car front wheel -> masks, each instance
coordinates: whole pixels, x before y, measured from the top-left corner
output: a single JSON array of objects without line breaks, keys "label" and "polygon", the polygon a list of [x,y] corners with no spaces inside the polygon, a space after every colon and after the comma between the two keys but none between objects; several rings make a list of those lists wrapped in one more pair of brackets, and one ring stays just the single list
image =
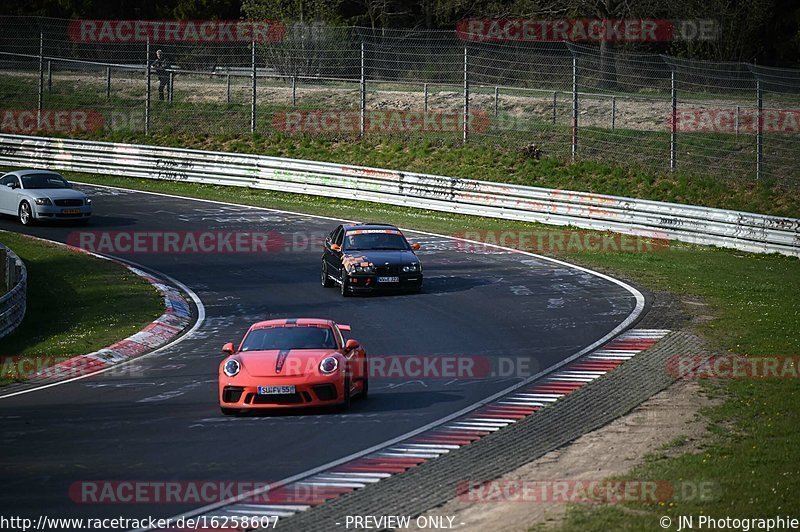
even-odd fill
[{"label": "car front wheel", "polygon": [[326,261],[323,260],[321,270],[321,283],[323,287],[329,287],[333,286],[333,282],[330,278],[328,274]]},{"label": "car front wheel", "polygon": [[30,205],[27,201],[23,201],[20,205],[18,213],[19,219],[22,224],[27,226],[32,224],[34,220],[32,210]]}]

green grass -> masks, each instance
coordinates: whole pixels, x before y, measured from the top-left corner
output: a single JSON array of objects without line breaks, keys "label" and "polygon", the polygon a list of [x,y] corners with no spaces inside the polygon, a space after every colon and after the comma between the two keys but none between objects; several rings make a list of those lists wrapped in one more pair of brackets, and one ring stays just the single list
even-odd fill
[{"label": "green grass", "polygon": [[[645,464],[630,473],[627,478],[660,480],[677,484],[688,481],[712,484],[713,500],[692,500],[650,505],[640,504],[602,507],[577,507],[571,510],[563,530],[658,530],[658,516],[703,513],[714,516],[756,516],[783,515],[796,508],[796,495],[800,490],[800,392],[797,380],[733,380],[704,386],[705,392],[725,398],[721,405],[703,412],[713,435],[700,453],[667,457],[663,450],[649,457]],[[717,351],[756,356],[797,355],[800,351],[800,260],[776,255],[759,255],[672,242],[667,250],[649,253],[597,252],[562,253],[561,258],[620,276],[650,290],[671,292],[702,299],[709,306],[705,312],[716,318],[693,326]],[[70,175],[73,179],[140,189],[360,220],[383,220],[406,227],[448,234],[468,230],[543,230],[545,226],[348,201],[245,189],[88,175]],[[676,440],[666,447],[680,447],[681,441]]]},{"label": "green grass", "polygon": [[[159,294],[149,283],[118,264],[73,251],[63,247],[14,233],[0,232],[0,241],[15,252],[25,263],[28,273],[27,311],[23,322],[15,332],[0,340],[0,357],[15,357],[42,358],[51,361],[88,353],[107,346],[136,332],[163,312],[163,302]],[[0,383],[9,383],[9,375],[0,375]]]},{"label": "green grass", "polygon": [[[799,195],[795,193],[800,184],[796,161],[800,142],[795,134],[766,134],[764,138],[764,177],[756,183],[756,143],[753,135],[682,133],[677,138],[677,172],[669,172],[670,137],[665,116],[655,116],[661,125],[653,131],[622,128],[588,127],[592,119],[582,118],[578,139],[577,164],[571,164],[571,132],[569,102],[560,100],[557,125],[551,123],[547,109],[533,104],[513,117],[505,112],[494,118],[492,105],[483,109],[489,113],[488,130],[472,134],[466,147],[461,145],[461,132],[368,133],[362,141],[349,134],[310,134],[300,138],[281,135],[272,122],[276,113],[292,110],[288,98],[262,95],[257,107],[257,134],[251,141],[244,137],[250,129],[249,91],[234,90],[231,103],[225,103],[223,79],[192,78],[207,89],[193,89],[188,78],[177,84],[174,102],[151,101],[151,137],[144,137],[144,82],[142,77],[113,81],[112,97],[106,99],[104,77],[98,73],[80,81],[55,79],[52,91],[44,92],[45,109],[93,109],[105,117],[106,129],[94,133],[70,135],[98,139],[213,148],[224,142],[233,145],[224,149],[376,166],[383,162],[394,168],[464,177],[672,201],[795,217],[800,216]],[[0,97],[10,109],[35,109],[38,78],[1,76]],[[301,83],[296,109],[356,110],[358,91],[348,91],[351,97],[332,96],[337,90],[304,94]],[[543,151],[542,161],[525,156],[522,148],[533,143]],[[598,112],[596,99],[586,102],[586,112]],[[212,98],[202,93],[211,86],[219,89]],[[370,94],[371,102],[376,104],[388,96]],[[262,91],[281,84],[263,83]],[[313,84],[315,89],[329,86]],[[213,101],[196,101],[203,97]]]}]

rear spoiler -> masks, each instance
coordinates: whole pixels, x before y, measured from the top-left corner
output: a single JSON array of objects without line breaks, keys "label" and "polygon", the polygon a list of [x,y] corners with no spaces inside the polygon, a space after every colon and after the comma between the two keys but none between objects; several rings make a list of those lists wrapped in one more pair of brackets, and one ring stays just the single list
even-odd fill
[{"label": "rear spoiler", "polygon": [[351,331],[351,327],[350,325],[342,324],[337,324],[338,327],[340,331]]}]

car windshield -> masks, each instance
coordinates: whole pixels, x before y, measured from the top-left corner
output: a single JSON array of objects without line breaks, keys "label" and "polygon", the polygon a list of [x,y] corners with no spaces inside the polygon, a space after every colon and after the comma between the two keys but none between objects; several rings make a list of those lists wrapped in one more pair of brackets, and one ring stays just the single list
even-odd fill
[{"label": "car windshield", "polygon": [[347,233],[345,246],[348,251],[359,250],[409,250],[410,247],[403,235],[396,232],[365,232],[358,231],[351,233]]},{"label": "car windshield", "polygon": [[42,174],[28,174],[21,177],[24,190],[25,189],[59,189],[70,188],[68,182],[60,176],[56,174],[40,173]]},{"label": "car windshield", "polygon": [[336,349],[337,345],[331,327],[307,326],[278,326],[252,330],[246,337],[242,345],[241,351],[272,350],[308,349]]}]

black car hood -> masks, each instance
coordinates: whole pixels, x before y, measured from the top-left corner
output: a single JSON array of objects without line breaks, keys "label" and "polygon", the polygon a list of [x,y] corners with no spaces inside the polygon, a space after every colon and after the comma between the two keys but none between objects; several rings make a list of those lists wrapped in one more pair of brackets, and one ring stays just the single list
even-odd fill
[{"label": "black car hood", "polygon": [[352,258],[353,262],[358,260],[370,262],[377,266],[401,266],[419,262],[419,260],[413,251],[407,250],[390,251],[388,250],[355,250],[353,251],[345,251],[343,259]]}]

